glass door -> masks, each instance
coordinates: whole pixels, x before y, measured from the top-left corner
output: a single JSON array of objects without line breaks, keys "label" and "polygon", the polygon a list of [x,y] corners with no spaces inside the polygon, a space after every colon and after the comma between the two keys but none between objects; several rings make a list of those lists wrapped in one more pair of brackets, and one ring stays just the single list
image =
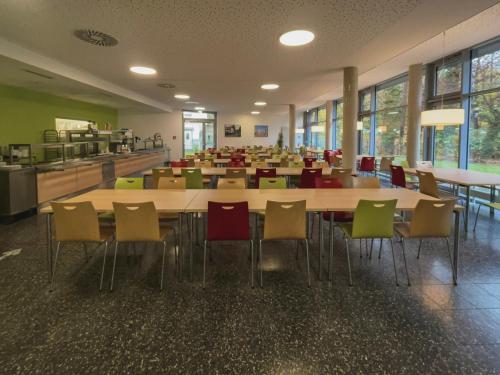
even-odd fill
[{"label": "glass door", "polygon": [[184,156],[193,154],[208,149],[206,148],[216,147],[216,114],[207,112],[199,112],[183,111],[183,154]]}]

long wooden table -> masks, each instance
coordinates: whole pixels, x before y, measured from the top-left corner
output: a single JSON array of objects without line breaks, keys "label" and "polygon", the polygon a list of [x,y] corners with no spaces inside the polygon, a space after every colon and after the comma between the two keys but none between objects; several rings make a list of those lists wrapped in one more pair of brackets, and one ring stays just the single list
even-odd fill
[{"label": "long wooden table", "polygon": [[[178,213],[180,221],[180,244],[182,244],[182,216],[207,212],[208,201],[231,202],[248,201],[250,212],[259,212],[265,210],[267,200],[284,201],[306,200],[306,211],[314,212],[354,211],[360,199],[379,200],[398,199],[396,210],[413,211],[420,199],[434,199],[417,192],[406,189],[273,189],[261,190],[257,189],[225,190],[204,189],[198,190],[127,190],[99,189],[65,200],[65,202],[72,202],[91,201],[97,212],[113,212],[112,202],[128,202],[132,203],[150,201],[154,202],[158,212],[173,213]],[[47,255],[49,278],[52,273],[52,227],[51,222],[52,208],[48,206],[39,211],[47,215]],[[453,277],[455,284],[458,276],[459,238],[459,211],[455,211],[454,242],[453,262],[454,266]],[[322,225],[323,215],[319,215],[321,224],[320,239],[320,263],[323,253],[323,230]],[[330,255],[333,250],[333,221],[330,227]],[[321,278],[321,264],[318,274]],[[182,265],[178,274],[182,275]],[[193,236],[189,239],[191,246]]]},{"label": "long wooden table", "polygon": [[490,201],[495,202],[495,192],[496,186],[500,186],[500,175],[496,174],[474,171],[456,168],[427,168],[421,167],[417,168],[405,168],[404,172],[413,175],[417,175],[417,170],[432,173],[437,181],[447,183],[465,188],[466,197],[464,225],[465,231],[468,231],[468,224],[470,205],[470,189],[474,186],[486,186],[490,188]]},{"label": "long wooden table", "polygon": [[[302,172],[303,167],[277,167],[276,172],[277,176],[300,176]],[[218,167],[211,167],[209,168],[200,168],[202,175],[207,176],[226,176],[226,168]],[[256,174],[256,168],[247,167],[246,172],[247,176],[252,176]],[[180,176],[182,168],[171,168],[175,176]],[[324,175],[330,175],[333,168],[323,168],[322,173]],[[152,176],[152,169],[143,172],[142,174],[145,176]],[[188,167],[183,169],[189,169]]]}]

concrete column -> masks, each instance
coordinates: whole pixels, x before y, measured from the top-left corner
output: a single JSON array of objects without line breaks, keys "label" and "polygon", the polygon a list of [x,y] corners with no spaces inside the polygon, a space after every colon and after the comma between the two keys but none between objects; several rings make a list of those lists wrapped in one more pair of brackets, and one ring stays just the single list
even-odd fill
[{"label": "concrete column", "polygon": [[326,118],[325,139],[326,137],[325,144],[325,149],[329,150],[330,149],[332,148],[331,139],[332,113],[333,109],[333,101],[329,99],[326,103]]},{"label": "concrete column", "polygon": [[358,71],[357,67],[346,67],[343,71],[343,126],[342,149],[342,162],[344,168],[351,168],[354,172],[356,169],[357,143],[357,129],[358,107]]},{"label": "concrete column", "polygon": [[296,118],[296,108],[294,104],[290,104],[289,107],[289,147],[292,152],[294,151],[296,146],[295,144]]},{"label": "concrete column", "polygon": [[409,67],[408,80],[408,104],[407,113],[408,117],[407,142],[407,160],[411,168],[415,168],[417,160],[419,160],[420,152],[420,124],[422,88],[422,76],[423,68],[422,64],[414,64]]}]

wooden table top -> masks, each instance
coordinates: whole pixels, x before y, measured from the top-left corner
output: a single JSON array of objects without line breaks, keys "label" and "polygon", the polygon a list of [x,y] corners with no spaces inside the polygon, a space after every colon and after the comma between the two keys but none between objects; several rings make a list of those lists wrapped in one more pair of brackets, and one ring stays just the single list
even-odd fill
[{"label": "wooden table top", "polygon": [[[300,176],[302,172],[303,167],[279,167],[275,169],[278,176]],[[226,168],[220,167],[212,167],[210,168],[200,168],[202,175],[207,176],[226,176]],[[252,176],[256,174],[256,168],[252,168],[248,167],[250,168],[246,168],[246,175]],[[171,168],[175,176],[180,176],[182,168]],[[323,168],[322,175],[330,175],[332,168]],[[152,176],[152,170],[148,170],[141,173],[145,176]],[[184,169],[189,169],[188,167]]]},{"label": "wooden table top", "polygon": [[404,171],[409,174],[416,175],[416,171],[431,172],[438,181],[467,186],[497,185],[500,185],[500,174],[487,173],[456,168],[428,168],[420,167],[418,168],[405,168]]}]

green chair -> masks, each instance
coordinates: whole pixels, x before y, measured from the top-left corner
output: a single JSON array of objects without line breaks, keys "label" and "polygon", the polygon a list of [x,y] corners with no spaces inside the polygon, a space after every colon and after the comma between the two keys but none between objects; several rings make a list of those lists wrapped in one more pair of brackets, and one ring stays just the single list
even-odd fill
[{"label": "green chair", "polygon": [[203,177],[201,173],[201,169],[199,168],[192,168],[188,169],[184,168],[181,171],[181,176],[186,178],[186,189],[203,189]]},{"label": "green chair", "polygon": [[118,177],[115,182],[114,189],[124,190],[129,189],[143,189],[144,187],[144,178],[132,178]]},{"label": "green chair", "polygon": [[[396,284],[399,285],[397,274],[394,252],[394,248],[392,239],[394,231],[393,225],[393,221],[397,200],[384,200],[380,201],[360,200],[354,213],[354,218],[352,223],[338,223],[344,234],[349,274],[349,285],[352,286],[352,279],[349,252],[349,239],[360,239],[360,257],[362,257],[361,250],[361,239],[380,239],[380,251],[382,248],[382,243],[383,239],[390,239]],[[403,254],[407,276],[408,272],[406,266],[406,258],[403,250]],[[330,259],[332,259],[333,254],[330,252]]]},{"label": "green chair", "polygon": [[489,203],[479,203],[476,215],[473,231],[475,231],[477,223],[480,210],[481,207],[484,206],[495,209],[496,210],[500,210],[500,203],[496,203],[493,202]]},{"label": "green chair", "polygon": [[277,177],[271,178],[261,177],[259,180],[259,189],[287,189],[287,185],[286,178],[284,177]]}]

